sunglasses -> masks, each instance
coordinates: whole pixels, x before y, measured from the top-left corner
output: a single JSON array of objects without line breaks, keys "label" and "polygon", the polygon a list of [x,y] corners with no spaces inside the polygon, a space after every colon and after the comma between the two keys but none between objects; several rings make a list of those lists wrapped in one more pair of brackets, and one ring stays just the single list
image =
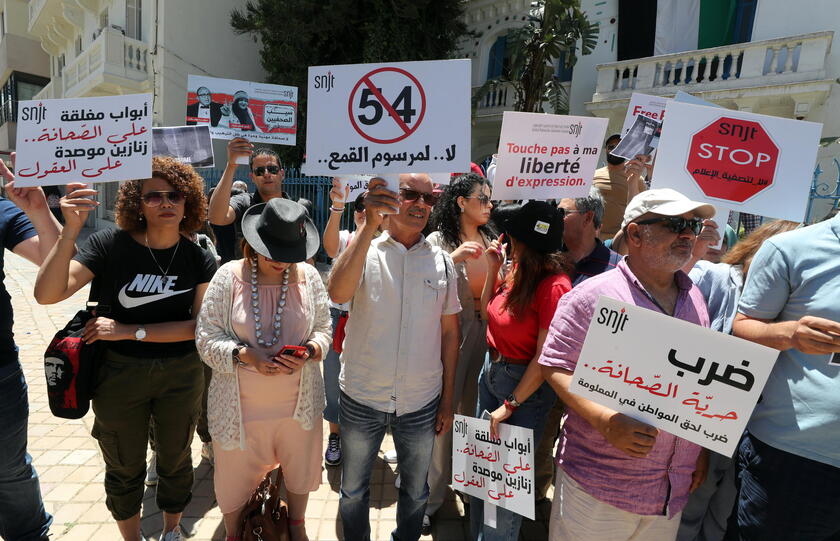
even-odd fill
[{"label": "sunglasses", "polygon": [[405,188],[400,188],[400,194],[403,200],[407,202],[411,202],[416,201],[422,197],[425,204],[429,206],[434,206],[439,199],[439,195],[432,193],[427,193]]},{"label": "sunglasses", "polygon": [[169,204],[178,205],[185,201],[186,197],[182,192],[176,191],[153,191],[142,195],[142,199],[145,204],[150,207],[156,207],[161,205],[165,198]]},{"label": "sunglasses", "polygon": [[656,218],[635,222],[634,223],[645,225],[661,223],[672,232],[679,234],[687,228],[696,236],[701,232],[703,225],[703,220],[699,218],[688,219],[679,216],[675,217],[668,217]]},{"label": "sunglasses", "polygon": [[364,202],[360,201],[355,203],[354,211],[357,212],[363,212],[365,211],[365,207]]},{"label": "sunglasses", "polygon": [[491,201],[490,197],[484,194],[476,196],[468,196],[464,198],[467,199],[477,199],[480,205],[483,206],[487,206],[489,205]]},{"label": "sunglasses", "polygon": [[261,166],[254,169],[253,172],[255,176],[263,176],[266,172],[266,171],[270,174],[277,174],[280,170],[279,166],[273,165],[268,166]]}]

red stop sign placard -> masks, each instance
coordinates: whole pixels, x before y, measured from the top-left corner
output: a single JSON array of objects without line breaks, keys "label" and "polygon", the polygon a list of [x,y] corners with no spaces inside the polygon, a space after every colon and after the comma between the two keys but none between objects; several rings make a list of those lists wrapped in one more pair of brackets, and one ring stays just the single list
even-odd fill
[{"label": "red stop sign placard", "polygon": [[721,117],[696,133],[691,138],[686,166],[688,172],[706,196],[741,203],[773,185],[779,154],[779,148],[760,123],[728,117]]}]

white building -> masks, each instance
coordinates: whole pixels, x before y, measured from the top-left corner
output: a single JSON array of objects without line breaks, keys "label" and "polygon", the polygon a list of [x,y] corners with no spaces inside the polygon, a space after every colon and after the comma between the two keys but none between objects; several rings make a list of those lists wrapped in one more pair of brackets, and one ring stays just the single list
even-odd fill
[{"label": "white building", "polygon": [[[37,38],[49,57],[49,70],[51,81],[36,97],[55,98],[142,93],[154,93],[154,126],[184,125],[185,119],[187,75],[192,74],[262,82],[266,75],[260,65],[259,44],[249,37],[236,35],[230,25],[230,11],[245,5],[244,0],[30,0],[28,8],[28,31]],[[111,220],[117,183],[106,183],[96,222]],[[225,160],[225,142],[214,143],[217,159]]]},{"label": "white building", "polygon": [[[811,0],[803,3],[784,0],[723,0],[708,3],[703,0],[581,0],[590,20],[599,22],[598,45],[592,54],[579,57],[572,73],[563,75],[571,80],[570,114],[603,116],[610,120],[608,133],[620,131],[631,94],[635,92],[672,97],[679,89],[728,108],[824,123],[823,137],[840,136],[840,91],[836,82],[840,74],[840,51],[831,46],[840,32],[836,0]],[[473,60],[473,86],[478,89],[493,72],[499,61],[493,49],[509,28],[522,25],[530,2],[524,0],[476,0],[469,3],[465,17],[468,26],[482,36],[462,45],[462,52]],[[477,109],[473,138],[473,161],[480,161],[495,151],[502,111],[512,109],[512,95],[500,92],[483,101]],[[832,159],[840,154],[840,144],[820,149],[819,162],[828,191],[834,188],[839,172]],[[825,212],[828,201],[816,202],[812,217]]]},{"label": "white building", "polygon": [[22,100],[29,100],[48,83],[50,74],[49,57],[42,49],[39,42],[27,32],[28,13],[26,0],[0,0],[0,148],[3,152],[14,150],[16,137],[17,101]]}]

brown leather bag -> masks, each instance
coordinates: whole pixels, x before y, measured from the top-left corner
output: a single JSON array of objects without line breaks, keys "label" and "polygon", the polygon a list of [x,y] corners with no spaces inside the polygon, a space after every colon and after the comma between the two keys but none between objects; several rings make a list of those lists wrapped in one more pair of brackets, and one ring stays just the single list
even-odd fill
[{"label": "brown leather bag", "polygon": [[282,478],[282,468],[278,468],[276,479],[272,480],[272,472],[269,472],[251,496],[243,509],[238,535],[242,541],[290,541],[288,510],[286,503],[281,500],[279,493],[279,489]]}]

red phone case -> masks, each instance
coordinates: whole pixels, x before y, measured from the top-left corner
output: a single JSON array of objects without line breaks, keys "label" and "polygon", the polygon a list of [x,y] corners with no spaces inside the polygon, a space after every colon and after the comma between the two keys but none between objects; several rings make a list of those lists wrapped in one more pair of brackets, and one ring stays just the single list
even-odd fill
[{"label": "red phone case", "polygon": [[285,345],[280,351],[279,355],[292,355],[298,357],[302,357],[306,354],[308,350],[305,346]]}]

